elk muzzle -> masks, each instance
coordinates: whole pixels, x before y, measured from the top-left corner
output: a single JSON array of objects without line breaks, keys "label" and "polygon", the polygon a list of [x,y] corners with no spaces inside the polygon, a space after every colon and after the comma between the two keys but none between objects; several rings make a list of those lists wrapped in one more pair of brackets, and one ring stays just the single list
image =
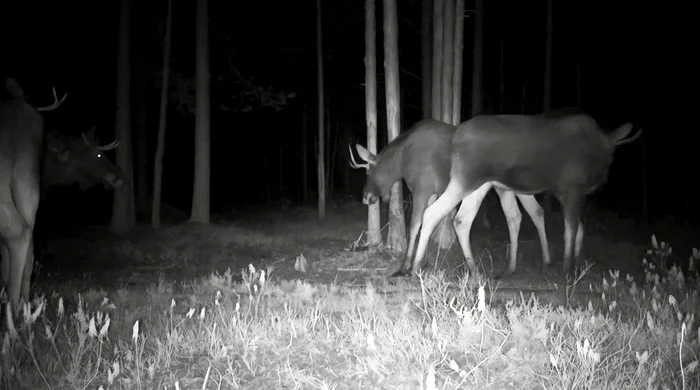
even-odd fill
[{"label": "elk muzzle", "polygon": [[378,197],[371,192],[365,192],[363,198],[363,204],[368,205],[369,205],[376,203],[378,201]]}]

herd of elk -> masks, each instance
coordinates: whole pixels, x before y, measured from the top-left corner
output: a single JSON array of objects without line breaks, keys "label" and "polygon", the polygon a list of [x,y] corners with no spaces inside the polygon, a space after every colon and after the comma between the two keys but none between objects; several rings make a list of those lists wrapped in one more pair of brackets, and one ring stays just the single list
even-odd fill
[{"label": "herd of elk", "polygon": [[0,269],[2,276],[2,284],[7,288],[9,300],[13,308],[17,307],[21,298],[27,302],[29,298],[30,280],[33,268],[34,256],[33,231],[41,194],[48,186],[77,183],[84,189],[99,181],[111,188],[119,188],[125,179],[123,172],[104,155],[104,151],[117,147],[118,142],[98,147],[92,130],[80,137],[62,135],[52,131],[45,134],[44,121],[41,113],[57,109],[66,98],[67,94],[59,101],[54,90],[54,103],[46,107],[35,107],[26,102],[23,90],[14,79],[8,78],[5,83],[10,98],[0,103]]},{"label": "herd of elk", "polygon": [[[563,270],[566,274],[572,270],[572,256],[576,261],[580,256],[584,232],[581,214],[586,196],[605,183],[616,147],[632,142],[641,135],[641,130],[633,137],[625,139],[634,127],[628,122],[606,134],[592,117],[578,110],[566,109],[538,115],[483,115],[475,117],[456,127],[432,120],[423,120],[390,143],[377,157],[357,145],[358,154],[368,163],[362,165],[352,162],[352,167],[366,167],[368,176],[363,192],[363,202],[367,204],[377,201],[377,195],[387,199],[389,187],[396,181],[404,178],[414,198],[409,245],[402,267],[394,276],[423,268],[429,238],[440,220],[446,217],[461,202],[453,221],[455,231],[470,272],[476,273],[476,266],[470,244],[471,226],[485,196],[493,188],[497,191],[508,223],[511,244],[507,273],[515,272],[517,245],[521,216],[516,200],[516,196],[533,220],[539,234],[543,252],[543,271],[551,263],[544,225],[544,213],[533,195],[550,190],[561,202],[565,221]],[[429,196],[440,194],[437,200],[426,208]],[[417,249],[413,248],[419,231]]]}]

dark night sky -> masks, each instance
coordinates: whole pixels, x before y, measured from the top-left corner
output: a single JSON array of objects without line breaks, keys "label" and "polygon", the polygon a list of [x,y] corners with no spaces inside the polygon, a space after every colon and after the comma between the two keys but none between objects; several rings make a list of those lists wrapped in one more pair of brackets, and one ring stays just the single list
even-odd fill
[{"label": "dark night sky", "polygon": [[[644,128],[655,189],[660,197],[680,196],[674,202],[695,202],[683,183],[670,190],[665,182],[682,180],[688,176],[679,167],[695,170],[694,126],[684,116],[695,103],[697,75],[685,71],[691,69],[689,28],[681,21],[685,12],[668,5],[646,5],[630,1],[594,1],[555,2],[554,31],[554,107],[576,104],[576,62],[581,61],[582,106],[604,124],[612,127],[628,120]],[[277,149],[264,147],[274,133],[285,142],[298,142],[301,126],[301,104],[305,94],[312,108],[315,101],[315,1],[220,1],[210,0],[210,30],[212,79],[230,77],[229,57],[239,72],[261,84],[294,91],[299,97],[280,114],[222,114],[216,110],[216,98],[212,100],[213,173],[212,178],[214,208],[226,206],[225,192],[217,191],[218,183],[236,181],[244,188],[254,187],[260,172],[250,169],[266,154],[277,156]],[[117,2],[23,2],[3,2],[2,6],[0,77],[15,76],[38,105],[50,99],[50,86],[70,94],[64,106],[47,120],[68,131],[83,131],[96,124],[103,140],[113,137],[116,74]],[[529,93],[536,104],[540,103],[544,63],[546,1],[487,0],[485,12],[485,48],[484,81],[487,105],[498,107],[499,40],[504,39],[507,89],[514,94],[520,94],[523,77],[529,78]],[[340,121],[364,142],[364,35],[363,2],[358,0],[324,1],[324,48],[331,115],[341,114]],[[410,74],[420,75],[420,0],[398,0],[401,83],[404,93],[404,114],[408,125],[420,117],[420,81]],[[156,37],[166,1],[137,3],[132,12],[133,67],[144,68],[143,59],[159,65],[160,55]],[[184,204],[191,199],[191,167],[168,165],[168,158],[191,162],[192,118],[170,122],[166,167],[166,185],[181,193]],[[191,75],[194,68],[194,3],[187,1],[174,1],[173,70]],[[617,189],[628,188],[622,197],[638,198],[639,182],[642,144],[619,153],[617,159],[624,159],[624,175],[631,178]],[[469,14],[465,21],[464,86],[463,118],[467,119],[470,108],[472,18]],[[157,119],[155,99],[147,112],[154,130]],[[231,178],[231,167],[245,166],[247,172]],[[309,115],[310,131],[315,131],[315,116]],[[380,56],[382,46],[380,25],[377,44]],[[242,141],[253,142],[257,146],[240,148]],[[155,81],[149,96],[157,97]],[[378,18],[381,22],[381,1],[378,5]],[[379,58],[380,84],[383,75]],[[289,189],[290,198],[298,191]]]}]

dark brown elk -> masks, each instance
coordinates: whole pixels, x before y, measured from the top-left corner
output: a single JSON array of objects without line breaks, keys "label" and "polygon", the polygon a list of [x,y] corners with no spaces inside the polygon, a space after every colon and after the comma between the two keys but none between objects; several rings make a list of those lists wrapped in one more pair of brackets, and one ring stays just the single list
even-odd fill
[{"label": "dark brown elk", "polygon": [[[356,149],[359,155],[366,163],[358,164],[350,152],[352,168],[364,168],[367,172],[367,178],[363,191],[363,203],[368,205],[377,202],[380,197],[388,202],[391,185],[404,178],[413,198],[413,204],[409,232],[409,243],[405,257],[399,269],[394,272],[392,276],[404,275],[410,271],[411,262],[424,211],[447,186],[450,178],[450,162],[449,153],[450,141],[457,127],[436,120],[424,119],[389,143],[382,152],[375,156],[362,146],[356,144]],[[501,188],[496,188],[508,224],[510,243],[508,273],[515,272],[518,246],[518,238],[522,216],[518,206],[515,193]],[[550,263],[550,254],[546,236],[543,210],[532,194],[516,194],[518,198],[536,226],[543,252],[543,262]],[[451,210],[447,210],[438,220],[446,216]],[[432,233],[433,226],[426,237]]]},{"label": "dark brown elk", "polygon": [[473,221],[485,195],[492,188],[502,191],[513,191],[518,194],[532,195],[549,190],[560,200],[565,220],[565,242],[563,268],[565,274],[572,270],[572,254],[575,262],[580,256],[584,232],[581,213],[587,195],[605,183],[616,147],[632,142],[641,135],[641,130],[633,137],[625,139],[633,128],[632,124],[625,123],[609,134],[604,133],[595,120],[585,113],[568,110],[532,116],[518,115],[485,115],[475,117],[459,126],[451,140],[451,167],[449,184],[441,196],[424,212],[421,232],[413,264],[414,272],[422,268],[429,238],[437,223],[461,201],[461,205],[454,219],[455,229],[470,271],[474,273],[476,269],[470,245],[470,232]]},{"label": "dark brown elk", "polygon": [[65,185],[77,182],[82,190],[100,182],[110,188],[119,188],[125,180],[123,172],[105,156],[104,152],[118,146],[118,141],[100,147],[94,137],[94,128],[81,136],[66,136],[54,131],[45,132],[42,115],[38,112],[53,110],[58,107],[66,97],[48,107],[33,107],[25,101],[22,90],[14,80],[8,79],[6,85],[12,99],[0,103],[0,201],[5,209],[5,214],[0,214],[0,258],[3,285],[7,287],[10,301],[14,307],[18,304],[20,297],[26,301],[29,297],[30,280],[34,259],[33,236],[36,214],[40,197],[48,187],[55,185]]},{"label": "dark brown elk", "polygon": [[34,107],[25,102],[23,90],[14,79],[8,78],[5,84],[11,98],[0,103],[0,260],[3,285],[7,286],[9,299],[13,308],[17,308],[21,296],[28,301],[30,278],[33,266],[33,231],[40,195],[40,178],[42,147],[44,136],[43,118],[39,112],[53,110],[59,107],[67,95],[59,101],[54,91],[55,103],[46,107]]}]

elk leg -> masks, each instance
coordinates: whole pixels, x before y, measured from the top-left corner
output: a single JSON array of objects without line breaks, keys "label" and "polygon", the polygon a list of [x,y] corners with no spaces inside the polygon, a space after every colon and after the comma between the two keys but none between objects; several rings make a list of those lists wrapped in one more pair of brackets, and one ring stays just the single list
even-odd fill
[{"label": "elk leg", "polygon": [[496,191],[499,197],[501,205],[505,215],[508,227],[510,244],[508,267],[506,273],[507,274],[511,274],[515,272],[518,249],[518,238],[521,225],[522,217],[516,198],[515,192],[496,187]]},{"label": "elk leg", "polygon": [[30,290],[31,276],[33,271],[34,255],[33,236],[33,232],[30,237],[29,247],[27,253],[27,258],[24,269],[23,275],[21,295],[27,303],[30,297]]},{"label": "elk leg", "polygon": [[491,183],[485,183],[478,188],[470,193],[462,200],[462,204],[457,212],[453,221],[458,240],[462,249],[469,270],[474,276],[477,272],[470,244],[470,233],[472,225],[484,198],[493,186]]},{"label": "elk leg", "polygon": [[[565,226],[564,237],[565,243],[564,254],[563,271],[566,275],[571,272],[574,264],[571,263],[575,242],[577,238],[579,227],[581,225],[580,216],[584,200],[583,196],[576,193],[564,195],[562,204],[564,209]],[[581,242],[583,238],[583,231],[581,234]]]},{"label": "elk leg", "polygon": [[11,306],[16,310],[19,304],[22,291],[22,284],[28,252],[31,240],[31,231],[28,226],[23,226],[20,234],[16,236],[7,239],[10,256],[10,276],[8,294]]},{"label": "elk leg", "polygon": [[542,271],[545,272],[548,265],[551,264],[551,256],[547,238],[544,217],[544,211],[533,195],[516,194],[518,198],[526,211],[531,218],[538,232],[542,250]]},{"label": "elk leg", "polygon": [[9,289],[10,272],[10,258],[9,249],[3,241],[0,245],[0,271],[2,279],[2,284],[5,288]]},{"label": "elk leg", "polygon": [[414,259],[412,268],[414,273],[421,269],[423,265],[425,254],[430,237],[439,222],[454,209],[459,202],[464,198],[465,192],[462,186],[455,181],[451,180],[443,194],[431,205],[427,208],[423,214],[422,221],[422,226]]},{"label": "elk leg", "polygon": [[579,222],[578,228],[575,240],[574,254],[574,258],[577,262],[580,258],[580,257],[582,249],[583,237],[584,239],[585,229],[584,224],[582,219],[580,219]]},{"label": "elk leg", "polygon": [[423,214],[428,204],[433,197],[432,196],[427,198],[422,194],[418,194],[413,199],[413,206],[410,224],[409,241],[408,246],[404,260],[401,266],[398,270],[391,274],[391,276],[401,276],[406,274],[410,271],[411,261],[413,257],[416,239],[420,231]]}]

